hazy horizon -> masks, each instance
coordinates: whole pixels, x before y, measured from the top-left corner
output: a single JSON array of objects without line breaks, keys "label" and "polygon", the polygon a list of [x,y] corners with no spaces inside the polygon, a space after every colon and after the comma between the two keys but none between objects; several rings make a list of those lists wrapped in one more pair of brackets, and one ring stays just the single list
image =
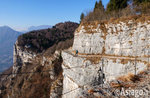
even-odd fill
[{"label": "hazy horizon", "polygon": [[23,31],[27,31],[29,28],[34,27],[45,26],[53,26],[51,25],[35,25],[33,26],[33,25],[23,28],[21,28],[17,27],[19,28],[15,27],[17,28],[6,25],[0,25],[0,27],[2,27],[7,26],[16,31],[22,32]]},{"label": "hazy horizon", "polygon": [[[50,25],[55,25],[56,23],[68,21],[77,22],[79,23],[80,19],[80,16],[82,12],[86,12],[92,10],[94,6],[96,1],[100,1],[98,0],[77,0],[73,1],[67,0],[64,2],[65,1],[55,0],[44,0],[46,1],[40,0],[11,0],[13,1],[7,0],[2,0],[0,4],[0,14],[1,12],[0,19],[0,26],[8,26],[15,30],[20,31],[26,30],[27,28],[31,26]],[[109,0],[102,0],[105,7]]]}]

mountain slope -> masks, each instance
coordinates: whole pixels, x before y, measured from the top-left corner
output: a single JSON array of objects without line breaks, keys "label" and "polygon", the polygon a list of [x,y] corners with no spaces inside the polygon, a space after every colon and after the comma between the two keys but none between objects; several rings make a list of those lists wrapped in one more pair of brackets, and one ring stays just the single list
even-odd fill
[{"label": "mountain slope", "polygon": [[[12,98],[58,98],[56,97],[51,97],[49,96],[54,96],[56,94],[54,92],[58,93],[58,91],[61,95],[62,91],[62,81],[63,79],[62,74],[62,70],[61,66],[62,62],[61,53],[60,55],[61,50],[67,49],[72,46],[73,42],[74,34],[75,29],[79,26],[78,25],[77,23],[70,22],[66,22],[64,23],[60,23],[53,27],[53,28],[49,29],[34,31],[26,33],[18,37],[18,39],[14,46],[14,62],[13,67],[3,72],[3,74],[18,73],[25,73],[23,74],[10,75],[6,76],[0,75],[0,88],[1,92],[0,94],[0,98],[5,98],[8,96]],[[48,44],[45,44],[45,40],[47,42],[48,40]],[[30,74],[25,72],[31,72]],[[31,46],[29,47],[26,46]]]},{"label": "mountain slope", "polygon": [[21,33],[18,32],[14,30],[7,26],[3,26],[1,27],[0,28],[0,72],[6,69],[13,64],[13,58],[12,60],[13,52],[13,45],[15,42],[17,38]]}]

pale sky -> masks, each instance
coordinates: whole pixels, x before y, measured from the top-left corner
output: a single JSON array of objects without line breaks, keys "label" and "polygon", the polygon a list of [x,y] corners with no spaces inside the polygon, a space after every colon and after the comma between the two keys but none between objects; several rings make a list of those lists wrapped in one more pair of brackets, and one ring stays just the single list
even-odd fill
[{"label": "pale sky", "polygon": [[[6,25],[11,27],[14,29],[19,30],[17,31],[23,30],[30,26],[49,25],[55,25],[56,23],[68,21],[79,22],[81,13],[84,12],[92,10],[95,4],[96,0],[1,0],[0,7],[0,26]],[[102,0],[104,5],[106,6],[106,4],[110,1],[108,0]]]}]

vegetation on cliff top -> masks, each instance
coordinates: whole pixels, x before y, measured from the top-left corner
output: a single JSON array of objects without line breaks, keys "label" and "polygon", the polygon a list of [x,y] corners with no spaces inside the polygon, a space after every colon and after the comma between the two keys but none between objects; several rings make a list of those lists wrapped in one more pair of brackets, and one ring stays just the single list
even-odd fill
[{"label": "vegetation on cliff top", "polygon": [[[57,24],[50,29],[49,27],[49,29],[45,29],[36,31],[32,31],[28,33],[22,35],[18,37],[18,44],[23,50],[24,46],[27,50],[31,50],[35,52],[41,52],[45,50],[54,45],[57,45],[59,42],[64,41],[70,39],[72,39],[74,37],[74,33],[75,29],[79,26],[78,25],[77,23],[69,22],[64,22],[66,23],[61,23]],[[69,42],[64,44],[65,45],[69,44]]]},{"label": "vegetation on cliff top", "polygon": [[139,15],[150,15],[149,13],[150,11],[150,0],[110,0],[106,8],[105,9],[102,3],[102,0],[101,0],[98,2],[96,1],[95,5],[94,10],[85,15],[85,14],[82,13],[81,16],[84,16],[84,18],[82,17],[81,21],[84,22],[94,21],[98,21],[109,20],[113,18],[117,18],[129,16],[137,15],[141,14]]}]

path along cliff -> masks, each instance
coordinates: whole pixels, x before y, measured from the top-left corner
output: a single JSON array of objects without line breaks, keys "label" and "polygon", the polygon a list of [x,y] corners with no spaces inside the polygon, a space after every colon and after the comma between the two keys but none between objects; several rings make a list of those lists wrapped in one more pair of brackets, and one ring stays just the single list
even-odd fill
[{"label": "path along cliff", "polygon": [[[99,21],[85,22],[81,23],[79,27],[77,23],[61,23],[56,25],[51,29],[42,30],[38,31],[33,31],[19,37],[18,40],[14,46],[14,65],[0,76],[0,91],[1,89],[0,97],[22,98],[26,97],[27,98],[50,98],[86,98],[109,97],[119,97],[115,91],[116,87],[132,87],[140,89],[143,88],[145,92],[150,91],[149,70],[150,62],[149,64],[150,48],[150,16],[135,16],[126,18],[113,19],[109,21],[97,22]],[[117,80],[127,78],[129,74],[133,79],[126,79],[132,81],[141,79],[141,81],[136,82],[125,85],[122,81]],[[145,95],[139,97],[149,97],[149,93]],[[143,73],[139,78],[136,77]]]},{"label": "path along cliff", "polygon": [[[62,52],[63,63],[62,66],[64,70],[63,71],[63,91],[64,93],[69,91],[73,91],[69,93],[68,93],[63,96],[63,98],[87,97],[88,93],[88,89],[93,88],[95,88],[92,86],[99,86],[103,84],[106,84],[120,77],[124,77],[126,75],[131,74],[136,75],[145,70],[148,69],[149,64],[150,46],[150,17],[146,16],[135,16],[131,18],[124,18],[113,20],[114,21],[100,22],[96,21],[92,22],[87,22],[81,23],[79,27],[75,32],[74,42],[72,48],[69,49]],[[76,54],[76,51],[78,51],[78,54]],[[69,69],[64,69],[67,68]]]}]

